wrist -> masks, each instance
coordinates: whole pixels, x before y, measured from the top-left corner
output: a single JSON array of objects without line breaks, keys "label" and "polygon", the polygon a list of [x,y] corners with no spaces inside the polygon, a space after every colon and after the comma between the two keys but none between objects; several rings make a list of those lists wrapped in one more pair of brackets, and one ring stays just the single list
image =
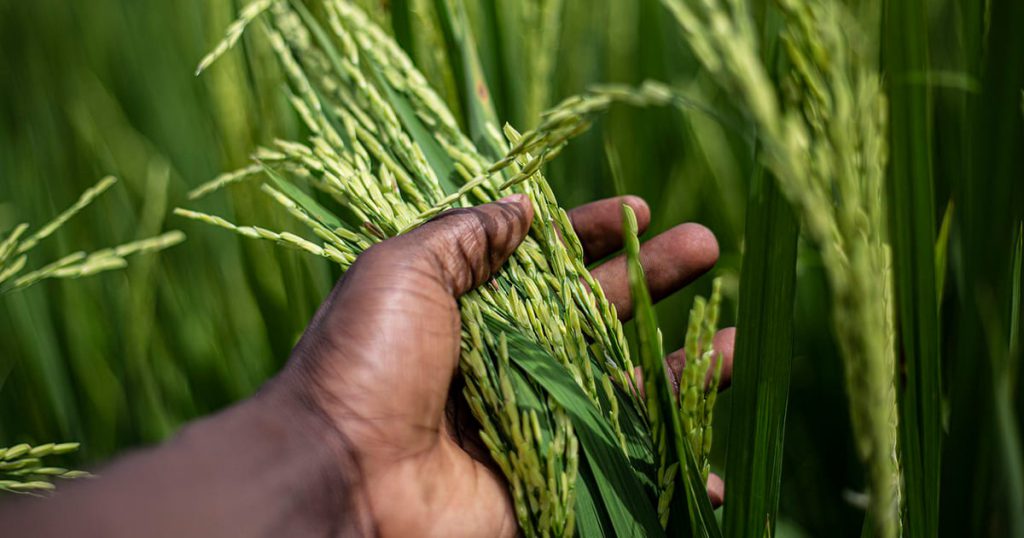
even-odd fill
[{"label": "wrist", "polygon": [[373,522],[368,510],[363,479],[357,456],[342,433],[314,402],[285,388],[288,384],[276,379],[242,406],[259,438],[273,439],[281,459],[295,471],[294,480],[286,493],[291,496],[290,503],[298,509],[294,516],[302,519],[310,530],[318,530],[317,536],[359,536],[372,534]]}]

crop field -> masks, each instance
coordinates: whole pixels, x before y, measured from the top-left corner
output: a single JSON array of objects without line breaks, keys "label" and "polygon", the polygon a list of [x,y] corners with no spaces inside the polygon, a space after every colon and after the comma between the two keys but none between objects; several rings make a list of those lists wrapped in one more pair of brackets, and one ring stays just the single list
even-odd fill
[{"label": "crop field", "polygon": [[[1016,0],[39,0],[0,4],[0,448],[0,496],[48,493],[123,451],[168,439],[185,423],[251,395],[282,366],[321,302],[362,252],[454,208],[483,204],[516,192],[530,196],[536,217],[527,238],[493,281],[461,298],[463,394],[491,457],[507,480],[519,527],[529,536],[1024,536],[1024,395],[1021,391],[1024,282],[1024,3]],[[595,200],[630,193],[651,206],[647,231],[629,205],[621,209],[633,320],[627,321],[601,289],[565,210]],[[685,221],[701,223],[718,239],[718,264],[683,290],[653,305],[641,262],[640,242]],[[718,328],[737,326],[730,389],[717,391],[723,361],[711,342]],[[711,473],[725,479],[724,505],[714,509],[703,490]],[[664,355],[680,348],[688,359],[680,371],[662,368]]]}]

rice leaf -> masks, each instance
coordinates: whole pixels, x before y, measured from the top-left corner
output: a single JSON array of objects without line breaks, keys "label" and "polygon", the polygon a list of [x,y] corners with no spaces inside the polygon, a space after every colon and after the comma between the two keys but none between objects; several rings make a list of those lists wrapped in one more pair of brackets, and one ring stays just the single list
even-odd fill
[{"label": "rice leaf", "polygon": [[1010,379],[1015,379],[1015,375],[1018,371],[1021,351],[1019,340],[1024,328],[1021,322],[1021,305],[1024,300],[1022,293],[1024,289],[1024,243],[1024,220],[1018,226],[1016,244],[1011,272],[1011,296],[1010,319],[1010,333],[1009,344],[1011,364]]},{"label": "rice leaf", "polygon": [[325,208],[291,182],[285,179],[271,167],[264,165],[264,171],[271,180],[276,188],[280,190],[295,202],[303,209],[312,215],[322,223],[334,228],[338,228],[342,227],[341,221],[330,211]]},{"label": "rice leaf", "polygon": [[488,328],[496,334],[503,333],[507,336],[510,359],[521,371],[545,390],[569,415],[585,455],[585,464],[590,470],[600,496],[600,505],[595,501],[595,506],[602,506],[611,522],[616,536],[664,536],[651,499],[641,486],[628,460],[622,452],[610,425],[575,381],[570,373],[538,345],[499,321],[487,317]]},{"label": "rice leaf", "polygon": [[468,20],[462,0],[435,0],[435,6],[448,49],[448,56],[453,59],[453,69],[459,89],[460,99],[465,115],[470,138],[481,152],[491,158],[497,158],[500,154],[501,148],[496,145],[489,131],[499,125],[490,91],[479,58],[473,32]]},{"label": "rice leaf", "polygon": [[610,532],[611,524],[607,520],[607,515],[598,505],[592,493],[598,491],[596,484],[588,466],[580,470],[577,481],[576,490],[575,518],[579,535],[587,537],[608,537],[615,536]]},{"label": "rice leaf", "polygon": [[389,11],[391,15],[391,25],[396,40],[401,47],[412,57],[414,52],[413,48],[412,19],[412,11],[414,2],[410,0],[390,0]]},{"label": "rice leaf", "polygon": [[685,488],[691,528],[691,536],[698,538],[720,538],[722,534],[709,499],[703,474],[694,455],[691,446],[685,442],[682,447],[685,454],[685,472],[683,483]]},{"label": "rice leaf", "polygon": [[927,2],[919,0],[885,2],[885,17],[883,61],[888,83],[891,153],[888,182],[890,231],[896,298],[898,356],[903,357],[906,380],[900,399],[901,410],[900,431],[906,493],[903,526],[908,536],[933,536],[937,535],[941,446],[941,366],[938,342],[939,332],[935,253],[935,227],[934,188],[931,166],[931,88],[926,85],[905,83],[908,73],[928,71]]},{"label": "rice leaf", "polygon": [[955,205],[952,198],[947,204],[936,240],[935,249],[936,296],[938,307],[941,308],[942,297],[945,285],[945,276],[948,270],[948,251],[950,231],[952,223]]},{"label": "rice leaf", "polygon": [[968,0],[963,3],[963,17],[953,29],[963,34],[966,63],[981,81],[981,94],[967,98],[954,151],[964,153],[967,165],[962,173],[958,169],[951,178],[957,209],[955,241],[959,309],[951,338],[955,346],[949,378],[950,406],[949,434],[944,446],[940,512],[942,533],[952,536],[1012,535],[1010,526],[1020,519],[1021,507],[1010,505],[1006,486],[1020,477],[1012,476],[1007,461],[993,453],[1002,444],[994,395],[999,386],[992,383],[1008,377],[1000,354],[1005,353],[1006,339],[993,346],[991,331],[1004,338],[1010,333],[1006,296],[1011,288],[1007,270],[1012,264],[1013,235],[1024,215],[1024,200],[1020,195],[1020,178],[1024,176],[1024,122],[1018,112],[1024,80],[1024,38],[1019,21],[1024,20],[1024,3],[1014,0]]},{"label": "rice leaf", "polygon": [[747,205],[745,251],[742,263],[737,336],[732,377],[732,411],[725,470],[728,483],[725,493],[723,526],[725,535],[751,538],[774,534],[780,493],[786,418],[793,348],[793,317],[798,226],[794,213],[771,177],[763,170],[754,177]]},{"label": "rice leaf", "polygon": [[1008,509],[1007,536],[1024,536],[1024,446],[1021,438],[1020,419],[1014,406],[1020,370],[1021,351],[1019,339],[1024,329],[1021,319],[1022,290],[1024,283],[1024,221],[1018,224],[1016,244],[1010,276],[1011,281],[1010,332],[1008,353],[1003,377],[999,381],[1002,387],[998,390],[997,415],[1005,468],[1006,492],[1006,501]]}]

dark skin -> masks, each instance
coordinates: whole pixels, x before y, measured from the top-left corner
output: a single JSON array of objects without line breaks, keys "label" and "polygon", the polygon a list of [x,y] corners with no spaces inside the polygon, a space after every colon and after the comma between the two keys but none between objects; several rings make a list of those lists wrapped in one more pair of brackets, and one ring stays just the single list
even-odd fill
[{"label": "dark skin", "polygon": [[[357,260],[321,306],[285,368],[256,395],[215,416],[187,425],[177,437],[161,446],[129,455],[100,472],[100,478],[64,485],[47,501],[7,502],[0,509],[2,527],[14,536],[337,536],[378,534],[384,536],[515,536],[517,528],[506,486],[474,439],[472,417],[458,410],[459,391],[451,388],[458,375],[460,324],[457,297],[487,281],[513,252],[529,229],[533,208],[523,195],[472,208],[450,211],[415,230],[372,247]],[[673,293],[710,269],[718,258],[717,242],[707,228],[685,223],[650,239],[640,252],[654,300]],[[622,247],[621,203],[634,207],[642,231],[650,221],[648,205],[634,196],[592,202],[569,213],[589,261],[604,259]],[[624,259],[617,256],[592,271],[622,319],[632,316]],[[723,355],[723,389],[731,375],[734,329],[718,332],[714,345]],[[713,475],[708,484],[712,502],[721,503],[723,482]],[[670,372],[678,372],[686,358],[680,350],[666,357]]]}]

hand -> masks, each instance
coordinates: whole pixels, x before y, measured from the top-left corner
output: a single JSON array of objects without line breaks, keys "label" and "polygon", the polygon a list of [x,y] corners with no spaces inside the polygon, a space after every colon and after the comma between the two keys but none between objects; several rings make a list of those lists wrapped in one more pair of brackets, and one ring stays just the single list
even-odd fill
[{"label": "hand", "polygon": [[[450,211],[407,234],[378,244],[360,256],[323,304],[296,349],[285,371],[269,386],[267,392],[305,400],[335,429],[337,445],[347,447],[358,467],[357,502],[364,519],[359,524],[387,536],[515,536],[517,526],[503,477],[492,469],[483,450],[460,432],[477,430],[468,413],[452,414],[452,403],[462,398],[452,383],[457,374],[460,344],[460,320],[457,298],[486,281],[500,268],[529,230],[533,207],[524,195],[515,195],[491,204]],[[654,300],[666,297],[710,269],[717,260],[718,246],[710,230],[695,224],[682,224],[644,243],[640,255]],[[621,204],[628,204],[636,211],[641,233],[650,222],[649,208],[639,197],[621,197],[590,203],[568,213],[583,246],[588,263],[610,255],[622,246]],[[619,256],[593,269],[593,274],[623,320],[632,314],[625,259]],[[732,369],[733,329],[716,334],[715,346],[724,356],[722,383],[727,385]],[[721,503],[722,482],[713,476],[708,491],[714,501]],[[668,356],[670,371],[677,372],[684,359],[681,350]]]}]

